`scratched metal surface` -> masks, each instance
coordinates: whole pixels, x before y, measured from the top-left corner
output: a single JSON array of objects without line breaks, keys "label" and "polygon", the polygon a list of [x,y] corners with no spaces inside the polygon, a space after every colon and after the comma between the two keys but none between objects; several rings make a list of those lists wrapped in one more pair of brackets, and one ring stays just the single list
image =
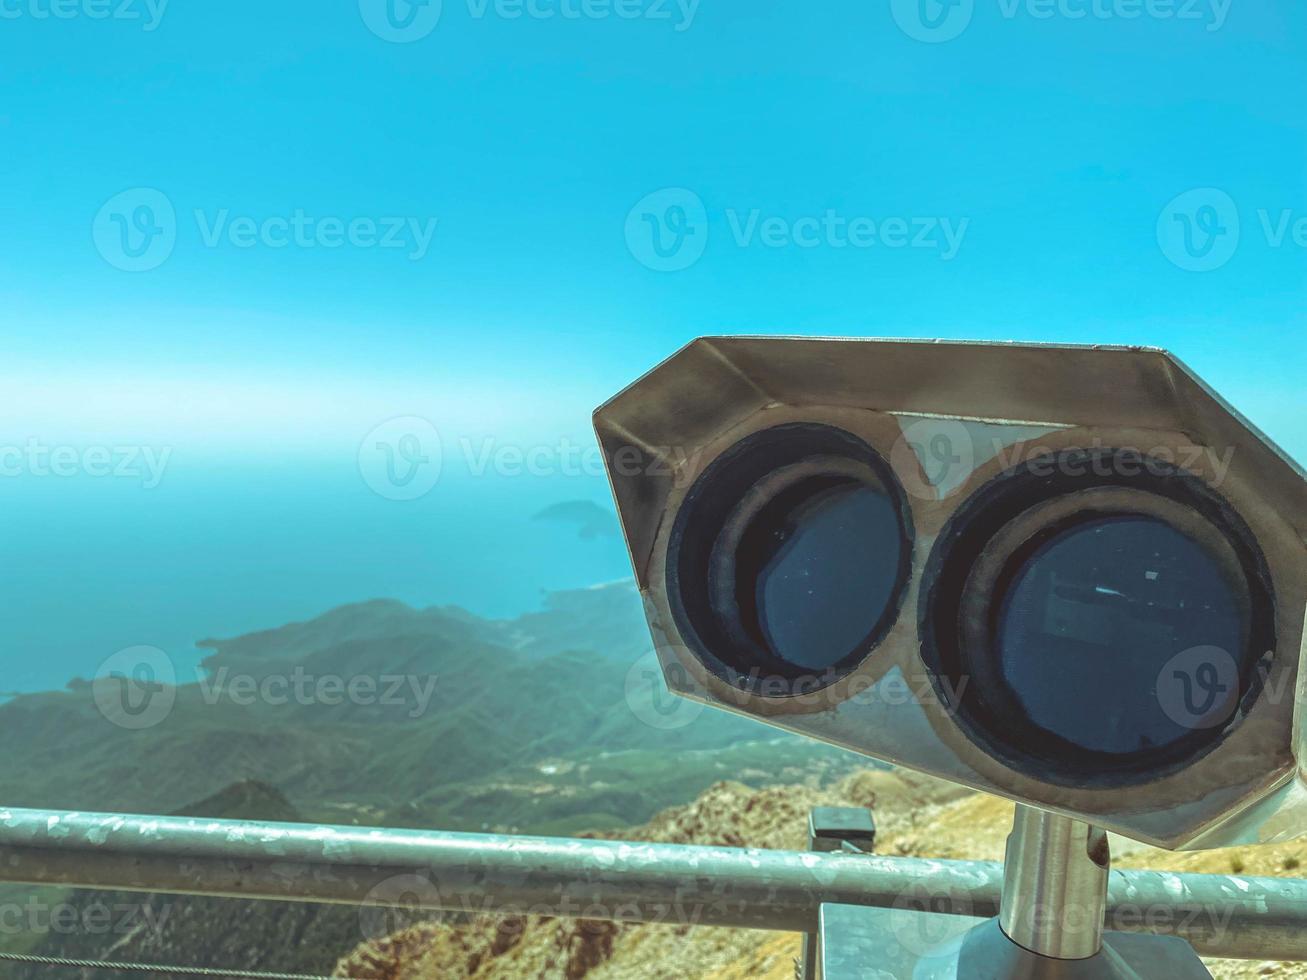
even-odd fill
[{"label": "scratched metal surface", "polygon": [[1051,960],[1026,952],[1005,937],[994,920],[892,909],[888,910],[829,905],[821,909],[822,959],[821,980],[980,980],[991,977],[1040,977],[1049,980],[1118,980],[1129,977],[1165,978],[1169,980],[1210,980],[1211,976],[1191,949],[1174,938],[1118,933],[1106,933],[1104,948],[1098,955],[1082,960]]},{"label": "scratched metal surface", "polygon": [[[502,914],[534,913],[569,917],[810,932],[816,928],[820,906],[831,903],[991,917],[997,915],[1004,871],[998,863],[549,838],[0,808],[0,881],[263,899],[402,906]],[[1307,961],[1307,881],[1115,870],[1110,877],[1107,926],[1113,930],[1180,936],[1206,956]]]},{"label": "scratched metal surface", "polygon": [[[932,685],[938,678],[924,660],[920,608],[929,560],[950,517],[1007,468],[1006,460],[1095,445],[1135,446],[1169,454],[1211,486],[1251,530],[1267,560],[1277,604],[1269,676],[1278,690],[1295,691],[1307,641],[1302,618],[1307,604],[1307,474],[1182,363],[1164,351],[1148,348],[813,338],[705,337],[691,343],[597,409],[595,423],[653,638],[669,689],[682,696],[889,762],[1091,823],[1129,838],[1172,850],[1284,841],[1307,829],[1307,784],[1300,699],[1258,695],[1210,751],[1137,783],[1104,788],[1048,779],[1038,768],[1001,759],[973,740]],[[824,424],[852,434],[889,462],[905,490],[915,543],[913,580],[894,625],[860,663],[814,693],[770,697],[713,672],[688,623],[678,622],[669,580],[676,522],[697,478],[749,436],[792,422]],[[942,482],[926,476],[922,447],[934,444],[934,434],[959,456]]]}]

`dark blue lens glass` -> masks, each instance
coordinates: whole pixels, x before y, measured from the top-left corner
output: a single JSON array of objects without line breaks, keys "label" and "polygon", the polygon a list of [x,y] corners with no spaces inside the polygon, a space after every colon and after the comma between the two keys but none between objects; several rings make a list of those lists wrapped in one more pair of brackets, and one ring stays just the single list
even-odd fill
[{"label": "dark blue lens glass", "polygon": [[1002,602],[995,638],[1001,678],[1030,722],[1080,748],[1101,753],[1126,754],[1166,747],[1193,733],[1196,723],[1206,726],[1229,717],[1239,696],[1237,678],[1219,665],[1243,660],[1247,625],[1244,607],[1213,554],[1167,523],[1147,517],[1111,517],[1080,523],[1046,541],[1019,569]]},{"label": "dark blue lens glass", "polygon": [[822,671],[851,655],[872,634],[892,603],[899,575],[903,548],[901,523],[890,497],[881,489],[851,480],[811,490],[778,512],[764,513],[748,533],[748,555],[738,566],[742,587],[750,592],[757,616],[757,630],[765,646],[779,659],[809,670]]}]

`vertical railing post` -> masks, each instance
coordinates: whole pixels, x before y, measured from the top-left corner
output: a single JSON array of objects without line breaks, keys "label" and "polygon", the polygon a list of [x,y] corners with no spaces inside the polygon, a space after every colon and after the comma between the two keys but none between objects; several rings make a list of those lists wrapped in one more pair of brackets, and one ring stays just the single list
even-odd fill
[{"label": "vertical railing post", "polygon": [[[827,853],[841,851],[856,853],[873,853],[876,835],[874,820],[871,812],[864,808],[814,807],[810,813],[808,824],[808,846],[810,851]],[[819,980],[819,931],[814,931],[804,935],[801,959],[798,968],[798,980]]]}]

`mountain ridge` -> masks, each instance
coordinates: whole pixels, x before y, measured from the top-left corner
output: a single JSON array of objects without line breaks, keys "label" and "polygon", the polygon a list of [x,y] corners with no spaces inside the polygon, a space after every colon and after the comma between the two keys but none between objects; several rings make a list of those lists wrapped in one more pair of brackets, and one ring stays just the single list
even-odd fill
[{"label": "mountain ridge", "polygon": [[669,725],[652,724],[637,711],[627,681],[650,649],[640,596],[628,581],[548,595],[541,610],[507,621],[486,620],[439,605],[420,610],[395,600],[372,600],[338,607],[309,620],[206,643],[206,677],[200,682],[156,689],[171,700],[164,718],[138,730],[115,725],[97,706],[97,688],[124,695],[128,681],[73,682],[63,691],[26,694],[0,705],[0,723],[9,751],[0,756],[0,783],[7,805],[165,813],[248,778],[274,784],[310,819],[326,822],[435,821],[454,830],[487,822],[482,805],[501,774],[556,757],[582,761],[611,752],[633,752],[632,763],[650,770],[652,793],[642,800],[638,772],[608,774],[599,786],[569,782],[511,818],[559,832],[577,829],[581,819],[602,825],[630,825],[700,789],[719,776],[710,759],[685,774],[675,772],[673,757],[686,749],[719,749],[774,737],[772,730],[747,720],[707,711]]}]

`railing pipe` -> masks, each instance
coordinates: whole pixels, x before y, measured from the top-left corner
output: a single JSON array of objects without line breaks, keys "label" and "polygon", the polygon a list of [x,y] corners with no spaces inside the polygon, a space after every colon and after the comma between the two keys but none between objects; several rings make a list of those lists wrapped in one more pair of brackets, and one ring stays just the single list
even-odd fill
[{"label": "railing pipe", "polygon": [[[823,902],[989,916],[998,915],[1004,868],[999,863],[606,841],[21,809],[0,809],[0,881],[252,899],[405,906],[469,913],[516,914],[811,932]],[[1117,871],[1110,876],[1107,929],[1181,936],[1204,955],[1265,960],[1307,960],[1307,880]]]}]

